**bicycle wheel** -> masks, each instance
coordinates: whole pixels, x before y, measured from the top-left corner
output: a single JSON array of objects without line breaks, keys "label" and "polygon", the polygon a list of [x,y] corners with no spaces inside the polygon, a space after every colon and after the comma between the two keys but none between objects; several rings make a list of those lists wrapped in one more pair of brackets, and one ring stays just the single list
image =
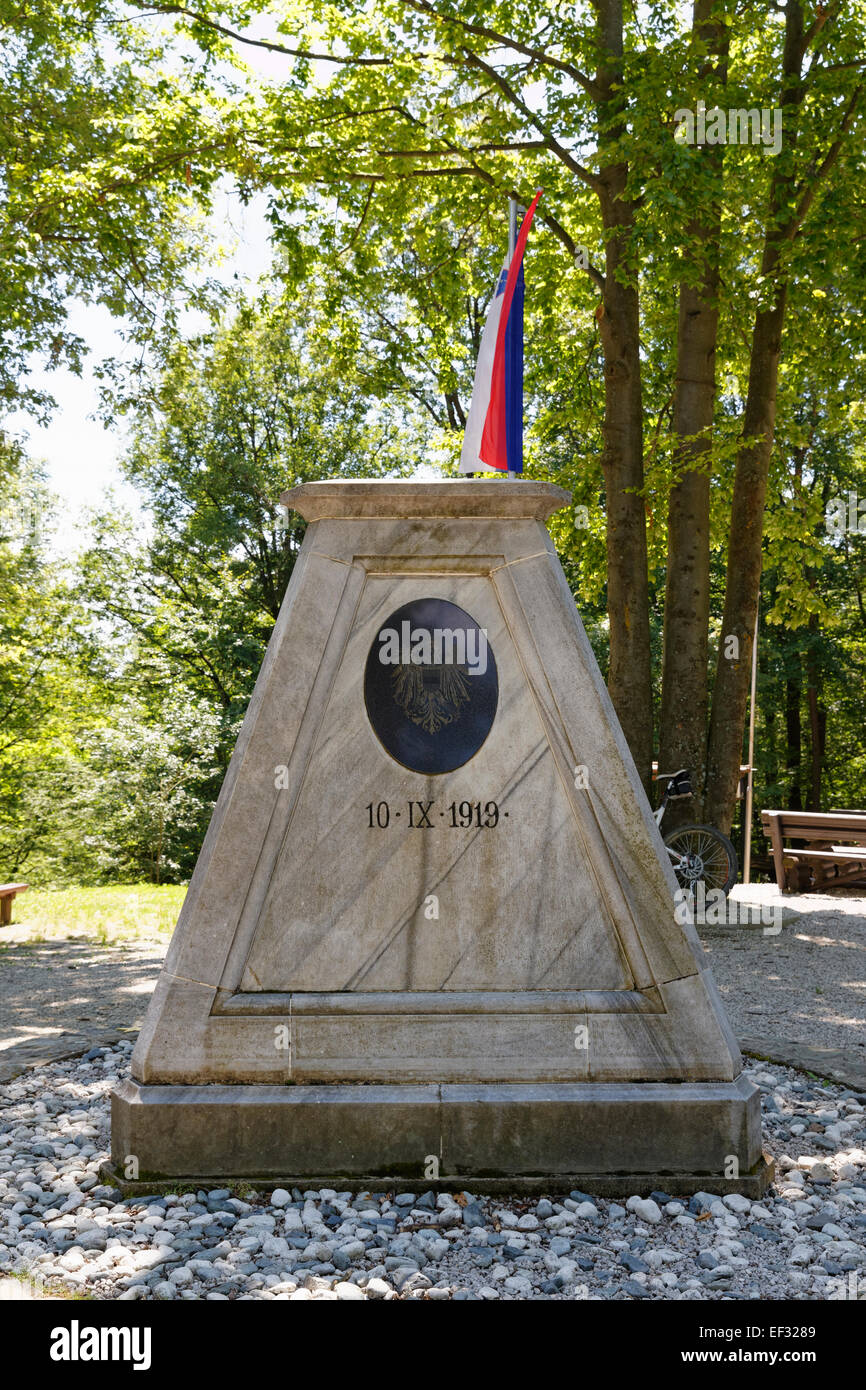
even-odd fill
[{"label": "bicycle wheel", "polygon": [[707,891],[718,889],[727,894],[736,882],[738,870],[738,860],[734,846],[724,834],[713,827],[702,825],[685,825],[664,838],[677,880],[681,888],[693,891],[698,882],[703,882]]}]

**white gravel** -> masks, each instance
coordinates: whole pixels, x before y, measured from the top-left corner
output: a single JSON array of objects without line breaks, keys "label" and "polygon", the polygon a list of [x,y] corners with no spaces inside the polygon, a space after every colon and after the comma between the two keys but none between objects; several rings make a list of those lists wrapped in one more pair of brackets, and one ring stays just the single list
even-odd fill
[{"label": "white gravel", "polygon": [[108,1150],[109,1093],[128,1068],[128,1042],[101,1055],[43,1066],[0,1088],[0,1245],[1,1297],[77,1292],[98,1299],[335,1299],[656,1299],[673,1300],[866,1298],[866,1096],[781,1067],[749,1069],[764,1101],[765,1147],[778,1158],[778,1182],[760,1202],[708,1192],[683,1201],[626,1192],[614,1203],[576,1191],[517,1199],[465,1194],[273,1190],[179,1192],[121,1201],[116,1190],[101,1184],[98,1169]]}]

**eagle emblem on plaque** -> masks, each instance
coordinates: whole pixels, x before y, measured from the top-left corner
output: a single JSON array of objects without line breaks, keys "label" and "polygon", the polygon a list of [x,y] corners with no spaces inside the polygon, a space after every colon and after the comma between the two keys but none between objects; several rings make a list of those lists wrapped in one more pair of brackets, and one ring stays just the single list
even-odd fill
[{"label": "eagle emblem on plaque", "polygon": [[435,734],[459,718],[461,707],[468,703],[470,696],[468,674],[465,667],[426,665],[402,665],[393,672],[394,698],[408,719],[430,734]]},{"label": "eagle emblem on plaque", "polygon": [[365,705],[369,722],[381,745],[392,758],[413,771],[429,774],[447,773],[467,762],[480,749],[492,727],[498,705],[498,674],[486,631],[467,612],[448,600],[424,597],[401,606],[376,631],[368,654],[364,682]]}]

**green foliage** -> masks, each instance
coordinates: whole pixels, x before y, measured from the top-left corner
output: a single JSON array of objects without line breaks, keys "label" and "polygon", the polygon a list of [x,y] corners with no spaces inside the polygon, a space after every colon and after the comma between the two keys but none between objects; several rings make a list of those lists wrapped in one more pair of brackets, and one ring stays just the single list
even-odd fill
[{"label": "green foliage", "polygon": [[126,320],[128,337],[141,343],[152,339],[156,317],[175,323],[181,301],[197,302],[207,287],[190,273],[201,255],[195,228],[233,139],[227,110],[205,84],[199,60],[170,61],[159,34],[111,0],[11,0],[0,15],[0,370],[0,399],[8,408],[23,405],[44,413],[51,399],[27,384],[27,365],[32,356],[49,367],[64,363],[79,371],[85,345],[67,326],[67,309],[72,296],[100,302]]},{"label": "green foliage", "polygon": [[226,760],[292,571],[305,526],[298,514],[281,512],[277,503],[283,491],[303,481],[332,476],[375,477],[413,467],[423,435],[378,407],[364,389],[365,361],[356,358],[352,374],[311,293],[304,307],[270,293],[255,303],[239,303],[233,316],[206,338],[171,344],[159,379],[139,407],[126,472],[148,502],[153,523],[148,537],[136,537],[134,523],[110,511],[94,520],[92,542],[81,559],[82,589],[94,611],[137,642],[137,657],[158,706],[176,681],[221,710]]},{"label": "green foliage", "polygon": [[0,878],[15,877],[25,871],[84,882],[148,875],[155,881],[189,876],[224,769],[220,722],[208,705],[167,689],[155,703],[127,653],[116,646],[110,657],[64,565],[49,558],[51,502],[39,470],[7,445],[2,460],[5,500],[3,538],[0,542]]},{"label": "green foliage", "polygon": [[0,863],[14,875],[48,835],[56,814],[51,784],[63,760],[63,748],[71,710],[79,699],[86,706],[88,696],[74,665],[75,631],[80,614],[58,565],[50,563],[47,552],[53,509],[42,471],[28,460],[15,445],[0,439],[0,484],[3,501],[0,535]]},{"label": "green foliage", "polygon": [[[301,517],[278,512],[280,492],[305,479],[409,472],[421,460],[452,470],[458,455],[487,300],[505,248],[505,198],[545,190],[527,255],[526,471],[570,488],[574,506],[552,519],[552,533],[603,669],[607,658],[605,493],[601,467],[606,386],[598,319],[605,241],[597,195],[599,169],[623,159],[636,215],[618,274],[639,290],[652,645],[660,666],[668,496],[678,455],[672,420],[679,286],[699,283],[704,266],[695,228],[717,203],[721,209],[718,388],[711,446],[701,465],[711,470],[711,641],[719,641],[736,451],[740,448],[753,318],[775,287],[762,261],[768,228],[792,225],[778,258],[789,288],[764,545],[759,803],[810,790],[811,764],[824,767],[824,802],[863,804],[866,763],[860,694],[866,669],[866,543],[860,533],[831,536],[823,518],[832,497],[866,496],[864,334],[863,115],[857,115],[821,183],[817,179],[861,82],[865,27],[859,7],[834,7],[833,22],[814,30],[805,92],[775,157],[755,145],[730,145],[718,165],[672,137],[675,109],[775,107],[785,16],[777,5],[719,3],[731,35],[727,85],[705,71],[710,56],[672,0],[626,9],[622,90],[599,120],[594,5],[534,9],[511,1],[287,0],[155,5],[156,22],[118,0],[42,0],[10,10],[0,69],[0,255],[0,394],[41,406],[21,372],[32,353],[77,365],[82,347],[65,329],[70,294],[105,302],[151,350],[158,368],[131,384],[117,376],[115,403],[132,411],[132,446],[124,467],[148,508],[144,524],[105,504],[74,574],[64,573],[26,526],[0,542],[0,873],[31,865],[47,876],[183,878],[190,870],[304,534]],[[211,294],[198,272],[198,218],[222,172],[247,196],[264,188],[278,254],[273,281],[257,300],[234,300],[210,333],[186,340],[177,333],[181,299]],[[49,516],[39,472],[6,445],[0,463],[8,505],[25,515],[32,495]],[[265,14],[285,61],[279,78],[260,83],[242,62]],[[768,209],[773,174],[791,172],[794,204]],[[789,743],[796,707],[804,730],[799,754]]]},{"label": "green foliage", "polygon": [[63,823],[56,827],[51,850],[62,862],[64,875],[74,882],[136,881],[142,878],[154,883],[186,881],[192,871],[224,769],[219,765],[220,721],[215,711],[183,694],[165,702],[157,721],[140,704],[123,697],[111,711],[109,723],[79,731],[72,779],[65,792]]},{"label": "green foliage", "polygon": [[[127,474],[149,504],[147,527],[109,503],[92,519],[88,542],[69,571],[50,561],[37,532],[0,547],[0,812],[0,877],[26,872],[53,882],[184,881],[191,872],[304,534],[302,517],[277,506],[282,491],[305,480],[330,476],[375,477],[412,468],[427,438],[418,412],[390,410],[363,386],[375,367],[375,346],[347,361],[322,312],[323,286],[301,306],[272,288],[253,303],[242,301],[213,333],[188,341],[172,339],[133,423]],[[40,482],[38,472],[10,448],[7,466],[10,516],[29,515],[25,500]]]}]

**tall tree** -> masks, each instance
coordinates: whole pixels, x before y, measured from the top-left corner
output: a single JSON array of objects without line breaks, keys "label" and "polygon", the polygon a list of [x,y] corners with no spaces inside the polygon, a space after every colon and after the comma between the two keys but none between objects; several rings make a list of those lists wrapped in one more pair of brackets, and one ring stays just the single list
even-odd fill
[{"label": "tall tree", "polygon": [[[697,145],[688,161],[690,194],[699,209],[688,222],[683,266],[689,277],[679,288],[673,420],[673,476],[669,495],[662,691],[659,730],[659,765],[662,771],[691,770],[695,795],[692,803],[671,805],[670,825],[679,819],[701,820],[709,704],[708,659],[710,605],[710,500],[716,384],[716,350],[718,337],[724,145]],[[694,110],[701,99],[710,108],[724,103],[730,31],[717,0],[695,0],[693,7],[692,49],[687,76],[693,76],[688,94]]]},{"label": "tall tree", "polygon": [[60,564],[52,559],[49,548],[53,504],[41,467],[28,458],[14,442],[0,436],[0,879],[15,875],[48,836],[55,821],[56,788],[53,783],[64,763],[76,704],[86,707],[88,700],[72,661],[77,629],[85,618],[70,589]]},{"label": "tall tree", "polygon": [[153,524],[149,536],[136,537],[134,523],[110,509],[94,520],[92,542],[81,561],[84,594],[103,618],[131,634],[158,663],[161,683],[181,680],[198,698],[217,707],[224,721],[223,751],[226,763],[294,566],[305,525],[297,514],[282,515],[278,500],[282,491],[298,482],[329,476],[377,476],[406,469],[408,425],[377,409],[357,383],[364,363],[356,360],[354,377],[343,368],[342,346],[329,343],[328,324],[310,282],[305,305],[265,290],[257,301],[240,300],[220,327],[199,338],[171,342],[152,387],[139,402],[125,473],[148,502]]},{"label": "tall tree", "polygon": [[[262,40],[244,32],[252,7],[160,4],[160,12],[175,16],[227,56],[233,43],[265,47],[294,59],[285,83],[270,94],[268,123],[249,138],[257,154],[257,177],[289,192],[293,211],[311,187],[329,189],[354,211],[358,230],[407,222],[426,186],[440,204],[451,181],[475,185],[457,216],[466,226],[495,198],[502,207],[508,194],[527,200],[535,184],[544,184],[547,193],[538,218],[557,239],[571,273],[576,259],[600,296],[596,304],[604,362],[605,402],[603,465],[605,489],[611,694],[642,776],[648,780],[652,749],[652,709],[643,464],[637,246],[629,148],[641,82],[639,65],[630,64],[622,0],[593,0],[590,12],[560,11],[524,25],[508,4],[485,0],[468,10],[447,0],[391,0],[376,8],[352,0],[335,6],[310,5],[303,14],[279,23],[280,38]],[[309,22],[323,35],[319,45],[286,36]],[[322,65],[335,72],[329,83],[310,89],[309,75]],[[594,226],[591,255],[584,243],[586,221]]]},{"label": "tall tree", "polygon": [[[601,296],[594,309],[604,361],[603,461],[611,693],[640,769],[647,776],[652,744],[650,608],[645,508],[654,504],[644,456],[643,421],[650,409],[643,379],[648,348],[642,337],[640,293],[655,278],[656,292],[678,259],[681,301],[679,386],[673,388],[675,415],[663,740],[671,755],[702,768],[707,704],[707,505],[714,340],[720,313],[740,328],[744,293],[758,300],[751,361],[768,363],[774,323],[769,289],[790,273],[789,232],[778,220],[792,204],[797,236],[808,223],[810,245],[816,240],[808,209],[835,165],[823,146],[850,135],[855,114],[837,110],[857,84],[857,45],[863,22],[832,4],[820,8],[807,32],[818,66],[807,75],[817,108],[807,110],[808,146],[791,155],[803,99],[793,83],[795,8],[784,6],[789,34],[779,55],[777,10],[768,19],[764,5],[699,4],[683,62],[679,7],[663,4],[626,16],[620,0],[598,0],[520,24],[511,6],[492,0],[458,8],[446,0],[391,0],[373,13],[353,0],[330,6],[310,3],[282,19],[267,41],[243,31],[256,6],[162,5],[224,54],[253,43],[287,56],[287,77],[264,97],[268,116],[250,140],[259,161],[255,177],[276,191],[278,233],[297,243],[297,212],[305,207],[321,217],[321,190],[336,196],[354,241],[385,244],[410,227],[420,203],[428,220],[468,229],[493,199],[545,185],[542,221]],[[683,199],[682,188],[670,187],[670,111],[688,90],[719,91],[729,62],[737,65],[737,94],[750,105],[778,58],[786,147],[776,160],[746,157],[722,194],[719,151],[690,151],[697,176],[687,189],[692,211],[678,245],[664,238],[662,214]],[[720,666],[707,777],[709,804],[721,823],[729,822],[737,779],[749,662],[738,587],[754,590],[753,533],[742,532],[743,490],[747,459],[772,444],[762,427],[771,371],[758,373],[747,398],[733,531],[739,543],[732,563],[725,634],[740,639],[742,661]],[[764,260],[730,247],[724,305],[720,298],[718,233],[752,215],[769,182]],[[459,428],[462,411],[452,392],[448,418]],[[318,43],[303,36],[307,24],[316,25]]]},{"label": "tall tree", "polygon": [[[714,684],[707,765],[707,816],[726,831],[731,824],[736,796],[762,560],[763,521],[776,417],[778,376],[793,260],[809,217],[832,216],[823,197],[831,174],[841,160],[857,158],[846,137],[862,116],[863,84],[862,32],[843,16],[841,3],[822,4],[808,25],[802,0],[786,0],[781,75],[777,100],[783,116],[784,146],[774,164],[767,211],[760,276],[761,296],[755,312],[750,351],[748,388],[734,482],[722,633],[737,640],[737,656],[732,660],[725,641],[720,643]],[[835,25],[842,29],[838,62],[824,61],[825,44]],[[850,71],[853,80],[839,91],[839,69]],[[810,53],[813,61],[807,71],[804,63]]]},{"label": "tall tree", "polygon": [[194,219],[203,211],[232,139],[230,111],[204,83],[202,62],[169,60],[164,40],[111,0],[7,0],[0,14],[0,403],[9,410],[22,406],[46,413],[51,399],[27,381],[31,360],[51,368],[63,363],[79,371],[86,344],[69,328],[69,305],[75,297],[104,304],[115,315],[125,317],[127,334],[142,343],[152,339],[155,323],[175,321],[180,304],[200,301],[207,286],[192,273],[202,250]]},{"label": "tall tree", "polygon": [[592,185],[598,191],[605,246],[605,270],[599,317],[604,356],[605,397],[603,471],[605,480],[608,605],[610,624],[609,690],[638,768],[648,790],[653,748],[653,736],[646,524],[644,496],[643,411],[640,353],[640,305],[636,270],[635,197],[630,190],[629,165],[622,146],[628,115],[628,94],[624,78],[624,33],[622,0],[593,0],[598,18],[596,41],[599,53],[595,97],[599,130],[598,173]]}]

